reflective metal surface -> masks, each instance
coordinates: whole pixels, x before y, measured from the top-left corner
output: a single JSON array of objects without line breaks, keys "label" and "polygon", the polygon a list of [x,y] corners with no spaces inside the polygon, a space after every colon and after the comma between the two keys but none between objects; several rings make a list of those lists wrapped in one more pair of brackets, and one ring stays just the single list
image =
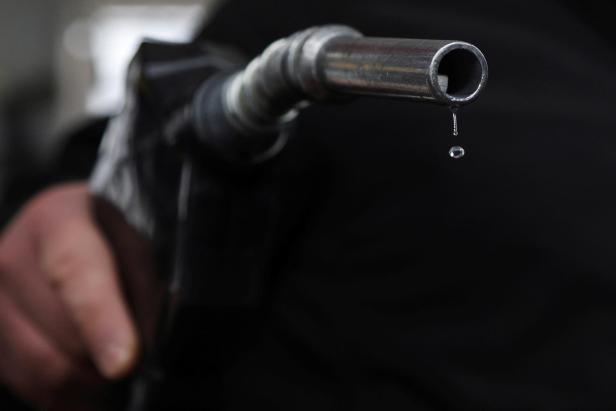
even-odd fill
[{"label": "reflective metal surface", "polygon": [[403,97],[434,102],[447,105],[461,105],[469,103],[475,99],[486,84],[487,78],[487,63],[479,49],[468,43],[456,41],[374,38],[338,38],[330,41],[325,47],[323,57],[317,60],[318,70],[322,73],[323,81],[330,90],[343,93],[364,94],[383,96]]},{"label": "reflective metal surface", "polygon": [[346,26],[324,26],[306,30],[274,43],[260,56],[252,61],[246,69],[231,77],[224,86],[222,103],[229,123],[237,130],[246,135],[252,135],[277,130],[296,116],[298,106],[305,101],[323,100],[346,94],[409,98],[414,100],[456,106],[467,104],[475,100],[487,83],[488,69],[486,60],[480,50],[471,44],[459,41],[377,38],[363,37],[360,33]]}]

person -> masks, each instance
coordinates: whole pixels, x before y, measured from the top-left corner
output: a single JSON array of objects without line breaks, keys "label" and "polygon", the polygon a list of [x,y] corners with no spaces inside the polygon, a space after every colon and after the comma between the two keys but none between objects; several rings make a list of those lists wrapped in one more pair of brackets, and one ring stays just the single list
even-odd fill
[{"label": "person", "polygon": [[[616,87],[612,74],[616,59],[613,28],[605,22],[614,5],[548,1],[528,6],[519,2],[385,1],[230,0],[203,29],[203,39],[233,45],[250,57],[259,54],[270,42],[311,25],[335,22],[350,25],[368,35],[388,37],[457,38],[476,44],[485,52],[491,71],[490,85],[478,102],[460,111],[460,137],[451,138],[449,114],[444,108],[397,101],[358,99],[345,105],[315,106],[300,115],[296,132],[281,160],[285,171],[282,178],[286,248],[279,258],[269,301],[257,335],[222,374],[215,401],[224,409],[338,410],[459,409],[511,410],[534,409],[614,409],[616,402],[612,393],[616,370],[614,233],[616,229],[616,197],[610,186],[615,179],[612,100]],[[85,393],[129,373],[138,357],[135,327],[120,288],[113,254],[91,217],[88,191],[83,182],[56,187],[34,198],[4,231],[0,247],[0,380],[21,396],[48,408],[67,409],[97,405]],[[459,142],[469,151],[463,159],[449,159],[447,150]]]}]

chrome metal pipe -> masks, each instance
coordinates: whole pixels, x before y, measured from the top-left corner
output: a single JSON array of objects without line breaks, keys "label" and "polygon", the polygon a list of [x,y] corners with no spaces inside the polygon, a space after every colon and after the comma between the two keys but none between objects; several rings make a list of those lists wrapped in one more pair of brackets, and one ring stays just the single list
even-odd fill
[{"label": "chrome metal pipe", "polygon": [[342,37],[333,39],[324,46],[321,58],[316,60],[317,67],[327,88],[335,92],[382,96],[403,97],[449,105],[459,106],[472,102],[484,87],[487,79],[487,63],[482,53],[473,45],[458,41],[376,38],[354,38]]},{"label": "chrome metal pipe", "polygon": [[478,48],[466,42],[456,41],[377,38],[364,37],[354,29],[344,26],[324,26],[306,30],[272,44],[263,54],[252,61],[247,68],[230,79],[225,87],[224,98],[225,109],[231,121],[239,130],[250,133],[287,122],[296,114],[296,105],[305,100],[321,100],[333,97],[338,94],[348,94],[399,97],[454,106],[467,104],[475,100],[487,83],[488,69],[486,59]]},{"label": "chrome metal pipe", "polygon": [[[197,94],[195,102],[197,121],[197,128],[204,139],[208,139],[208,123],[226,124],[241,135],[255,137],[280,130],[296,116],[299,108],[304,107],[308,102],[328,100],[344,95],[366,95],[404,98],[452,106],[461,106],[474,101],[485,87],[488,79],[488,66],[485,58],[478,48],[468,43],[459,41],[376,38],[367,37],[347,26],[332,25],[312,28],[275,42],[243,70],[227,78],[215,93],[210,85]],[[225,119],[212,119],[212,113],[221,113]],[[213,99],[212,94],[219,96]]]}]

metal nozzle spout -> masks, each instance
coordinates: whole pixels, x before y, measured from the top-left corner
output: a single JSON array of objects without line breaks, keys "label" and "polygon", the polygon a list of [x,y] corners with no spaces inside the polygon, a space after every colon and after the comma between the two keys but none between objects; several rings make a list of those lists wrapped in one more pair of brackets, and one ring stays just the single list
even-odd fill
[{"label": "metal nozzle spout", "polygon": [[333,40],[326,45],[319,64],[326,87],[335,92],[409,98],[456,106],[470,103],[477,97],[487,82],[487,63],[481,51],[471,44],[459,41],[371,38],[340,38]]},{"label": "metal nozzle spout", "polygon": [[[245,136],[257,136],[275,132],[291,121],[306,101],[322,101],[342,95],[365,95],[408,98],[419,101],[455,106],[465,105],[476,99],[487,83],[488,71],[486,59],[478,48],[468,43],[459,41],[378,38],[365,37],[350,27],[333,25],[308,29],[274,43],[244,69],[221,82],[213,93],[211,85],[206,84],[194,99],[196,127],[203,140],[214,140],[211,123],[219,128],[232,129]],[[224,118],[212,118],[212,112],[219,116]]]},{"label": "metal nozzle spout", "polygon": [[440,49],[433,58],[430,68],[430,74],[431,84],[436,84],[434,78],[444,76],[448,78],[447,87],[435,87],[435,96],[438,101],[445,104],[457,106],[467,104],[475,100],[486,86],[488,77],[488,65],[483,53],[476,47],[468,43],[457,41],[449,43]]},{"label": "metal nozzle spout", "polygon": [[334,94],[348,94],[402,97],[449,105],[463,105],[472,102],[487,84],[488,68],[486,59],[477,47],[463,41],[380,38],[365,37],[358,32],[346,26],[325,26],[302,32],[288,39],[287,73],[297,86],[312,99],[326,98]]}]

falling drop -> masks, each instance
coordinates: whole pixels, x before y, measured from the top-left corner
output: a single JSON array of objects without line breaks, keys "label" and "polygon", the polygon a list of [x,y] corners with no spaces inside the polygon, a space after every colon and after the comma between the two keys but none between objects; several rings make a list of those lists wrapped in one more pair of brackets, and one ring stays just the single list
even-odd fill
[{"label": "falling drop", "polygon": [[[452,136],[458,136],[459,134],[458,123],[458,119],[457,115],[458,107],[456,106],[450,106],[449,108],[452,114],[453,125]],[[459,159],[465,156],[465,149],[460,146],[452,146],[449,150],[449,156],[454,159]]]},{"label": "falling drop", "polygon": [[459,132],[458,133],[458,128],[457,107],[451,105],[450,110],[452,114],[453,124],[453,130],[452,135],[454,136],[458,136]]},{"label": "falling drop", "polygon": [[451,158],[458,159],[464,157],[465,153],[465,149],[463,147],[459,146],[454,146],[449,149],[449,155]]}]

